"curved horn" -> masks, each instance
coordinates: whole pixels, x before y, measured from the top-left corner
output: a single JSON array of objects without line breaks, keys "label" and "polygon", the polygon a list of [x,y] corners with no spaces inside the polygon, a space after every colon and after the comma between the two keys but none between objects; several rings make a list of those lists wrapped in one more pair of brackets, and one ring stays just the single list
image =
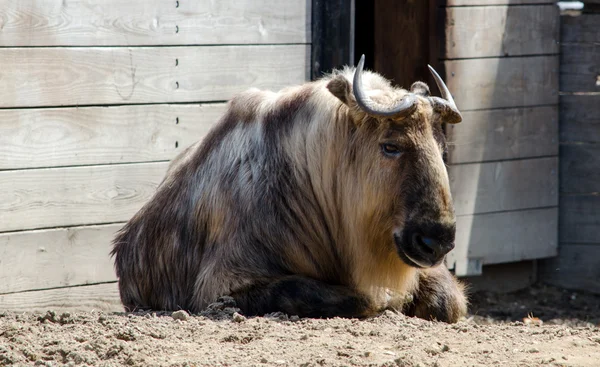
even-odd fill
[{"label": "curved horn", "polygon": [[398,105],[391,107],[382,106],[378,103],[370,99],[364,92],[362,88],[362,73],[364,65],[365,55],[363,54],[357,66],[353,80],[353,92],[358,105],[365,112],[371,115],[383,117],[403,117],[413,112],[416,105],[415,103],[417,99],[412,93],[410,93],[403,97],[401,101]]},{"label": "curved horn", "polygon": [[462,116],[459,111],[454,101],[452,96],[443,80],[430,64],[428,67],[433,76],[437,86],[440,91],[442,98],[436,97],[429,97],[433,105],[435,110],[442,114],[442,116],[446,119],[448,123],[458,123],[462,121]]}]

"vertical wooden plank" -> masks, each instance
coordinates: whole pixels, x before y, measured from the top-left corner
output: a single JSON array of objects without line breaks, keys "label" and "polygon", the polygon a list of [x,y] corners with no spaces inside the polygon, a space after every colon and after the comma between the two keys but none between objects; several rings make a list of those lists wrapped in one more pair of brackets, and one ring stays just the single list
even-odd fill
[{"label": "vertical wooden plank", "polygon": [[408,89],[412,83],[417,80],[429,81],[429,72],[426,65],[430,63],[430,26],[429,22],[430,12],[429,1],[385,0],[375,0],[374,4],[375,20],[376,18],[374,33],[375,40],[374,49],[374,69],[392,81],[397,85]]},{"label": "vertical wooden plank", "polygon": [[353,59],[351,52],[354,42],[351,16],[353,13],[351,0],[312,0],[312,26],[311,79],[316,79],[335,68],[353,64]]}]

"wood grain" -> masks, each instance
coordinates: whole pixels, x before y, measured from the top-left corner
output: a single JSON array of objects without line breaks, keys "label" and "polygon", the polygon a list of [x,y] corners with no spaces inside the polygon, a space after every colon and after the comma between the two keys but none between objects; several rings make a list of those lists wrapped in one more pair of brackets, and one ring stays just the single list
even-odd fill
[{"label": "wood grain", "polygon": [[565,44],[561,45],[560,82],[560,88],[561,92],[600,92],[600,42],[596,43],[584,44]]},{"label": "wood grain", "polygon": [[112,281],[116,281],[116,276],[113,267],[113,262],[109,255],[112,248],[111,243],[117,230],[121,228],[122,224],[64,228],[57,229],[8,233],[0,234],[0,294],[6,293],[89,284]]},{"label": "wood grain", "polygon": [[598,24],[600,24],[600,14],[581,14],[581,15],[574,17],[569,16],[561,17],[561,43],[565,44],[568,43],[600,43],[600,32],[598,32]]},{"label": "wood grain", "polygon": [[559,251],[558,257],[546,260],[540,263],[539,271],[540,277],[545,282],[569,289],[573,289],[582,290],[600,293],[600,284],[597,279],[600,279],[600,268],[598,265],[598,259],[600,259],[600,243],[593,245],[561,244]]},{"label": "wood grain", "polygon": [[571,195],[563,194],[560,198],[560,213],[559,234],[561,243],[592,244],[600,243],[600,239],[599,235],[600,231],[600,195],[596,194],[576,195]]},{"label": "wood grain", "polygon": [[308,75],[308,59],[310,55],[310,47],[303,45],[282,45],[278,46],[160,47],[114,48],[0,48],[0,77],[2,84],[0,91],[0,107],[50,106],[112,104],[221,101],[231,98],[234,94],[251,87],[277,90],[285,86],[306,82]]},{"label": "wood grain", "polygon": [[560,189],[561,193],[576,194],[600,193],[600,144],[565,144],[561,145],[560,158]]},{"label": "wood grain", "polygon": [[556,256],[558,244],[558,208],[549,208],[463,216],[458,216],[457,221],[456,248],[447,255],[447,263],[451,265],[457,261],[466,258],[480,259],[484,264],[494,264],[512,262]]},{"label": "wood grain", "polygon": [[117,283],[103,284],[38,291],[25,292],[0,295],[0,310],[21,312],[26,311],[30,312],[35,311],[44,312],[48,310],[53,310],[57,312],[74,311],[91,311],[122,312],[124,309],[120,301],[119,293]]},{"label": "wood grain", "polygon": [[151,196],[162,179],[169,163],[143,163],[136,164],[21,170],[0,172],[0,232],[7,231],[66,226],[120,222],[128,220]]},{"label": "wood grain", "polygon": [[558,206],[558,156],[548,158],[541,158],[506,161],[454,165],[449,167],[450,184],[456,212],[458,216],[471,214],[554,206]]},{"label": "wood grain", "polygon": [[502,5],[511,5],[534,4],[554,4],[554,2],[547,0],[438,0],[442,3],[444,3],[448,6],[479,6]]},{"label": "wood grain", "polygon": [[125,106],[107,107],[0,110],[0,169],[8,169],[136,162],[169,160],[188,146],[201,139],[218,120],[225,110],[226,104]]},{"label": "wood grain", "polygon": [[446,82],[458,106],[461,111],[492,108],[549,105],[558,103],[558,56],[533,56],[531,57],[471,59],[444,61],[445,67]]},{"label": "wood grain", "polygon": [[177,7],[175,1],[153,0],[105,0],[101,1],[83,0],[73,0],[66,2],[47,0],[3,0],[2,5],[3,15],[0,19],[0,46],[40,46],[151,45],[218,44],[301,43],[310,43],[310,0],[293,1],[263,0],[257,1],[215,0],[180,1]]},{"label": "wood grain", "polygon": [[559,24],[559,8],[555,5],[539,5],[537,6],[500,6],[441,8],[437,11],[445,13],[446,22],[445,59],[464,58],[552,54],[558,54]]},{"label": "wood grain", "polygon": [[600,94],[590,95],[580,94],[582,95],[561,95],[560,100],[560,142],[576,142],[595,143],[600,142]]},{"label": "wood grain", "polygon": [[544,107],[535,107],[493,110],[469,111],[463,112],[463,121],[459,124],[446,126],[446,133],[449,146],[448,162],[451,164],[456,163],[469,163],[476,162],[558,155],[558,106],[546,106]]}]

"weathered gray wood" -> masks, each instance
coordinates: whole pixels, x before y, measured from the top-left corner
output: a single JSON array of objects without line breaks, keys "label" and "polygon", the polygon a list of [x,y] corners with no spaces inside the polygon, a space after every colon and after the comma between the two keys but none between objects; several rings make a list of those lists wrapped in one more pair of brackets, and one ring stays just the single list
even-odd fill
[{"label": "weathered gray wood", "polygon": [[507,161],[453,165],[449,167],[450,183],[456,214],[463,215],[543,207],[558,206],[558,157],[550,157]]},{"label": "weathered gray wood", "polygon": [[558,108],[554,106],[535,107],[494,110],[468,111],[462,113],[463,121],[459,124],[446,126],[446,132],[448,144],[448,160],[449,164],[547,156],[558,155]]},{"label": "weathered gray wood", "polygon": [[58,312],[73,311],[125,311],[120,301],[117,283],[109,283],[103,284],[38,291],[25,292],[0,295],[0,310],[11,311],[37,311],[44,312],[48,310],[53,310]]},{"label": "weathered gray wood", "polygon": [[598,194],[578,195],[570,195],[564,194],[560,196],[560,214],[559,233],[561,243],[570,243],[591,244],[600,243],[600,197]]},{"label": "weathered gray wood", "polygon": [[558,53],[559,25],[559,8],[555,5],[538,5],[534,6],[520,6],[516,7],[508,6],[461,7],[442,8],[438,11],[445,12],[446,22],[445,59],[464,58],[553,54]]},{"label": "weathered gray wood", "polygon": [[567,16],[565,17],[561,17],[561,43],[600,43],[600,33],[598,30],[598,24],[600,24],[600,14],[581,14],[580,16],[574,17]]},{"label": "weathered gray wood", "polygon": [[44,109],[16,109],[0,110],[0,169],[7,169],[135,162],[169,160],[188,146],[201,139],[218,120],[225,110],[225,103],[218,104],[188,105],[164,105]]},{"label": "weathered gray wood", "polygon": [[542,261],[539,268],[540,280],[564,288],[582,290],[600,293],[600,266],[598,266],[600,257],[600,243],[593,245],[561,244],[559,251],[558,257]]},{"label": "weathered gray wood", "polygon": [[136,164],[21,170],[0,172],[0,232],[7,231],[77,225],[110,223],[128,220],[151,196],[162,179],[169,163],[143,163]]},{"label": "weathered gray wood", "polygon": [[560,98],[560,142],[600,142],[600,94],[589,95],[581,94],[576,95],[562,95]]},{"label": "weathered gray wood", "polygon": [[111,248],[111,242],[117,230],[121,228],[121,224],[65,228],[47,230],[17,232],[0,234],[0,294],[22,291],[35,290],[104,282],[115,281],[116,277],[112,260],[109,255]]},{"label": "weathered gray wood", "polygon": [[446,77],[447,84],[458,106],[461,111],[505,107],[515,107],[558,104],[558,56],[533,56],[531,57],[471,59],[445,61]]},{"label": "weathered gray wood", "polygon": [[456,248],[447,255],[447,263],[451,269],[457,261],[464,261],[464,259],[476,259],[485,264],[494,264],[511,262],[555,256],[557,251],[558,208],[550,208],[461,216],[457,216]]},{"label": "weathered gray wood", "polygon": [[595,44],[562,44],[561,49],[560,76],[560,92],[600,92],[600,42]]},{"label": "weathered gray wood", "polygon": [[0,69],[2,73],[2,87],[0,91],[0,107],[48,106],[145,103],[154,102],[184,102],[217,101],[229,99],[234,94],[250,87],[277,89],[293,84],[299,84],[307,80],[310,48],[304,45],[278,45],[272,46],[161,47],[113,48],[0,48]]},{"label": "weathered gray wood", "polygon": [[[561,193],[577,193],[581,194],[586,193],[600,193],[600,144],[562,144],[560,152],[560,189]],[[600,232],[599,234],[599,243],[600,241]]]},{"label": "weathered gray wood", "polygon": [[51,46],[138,45],[232,44],[283,43],[308,43],[310,39],[310,1],[305,0],[295,1],[262,0],[258,1],[220,0],[173,1],[155,0],[105,0],[99,1],[79,0],[64,2],[49,0],[3,0],[2,5],[2,18],[0,22],[0,46]]},{"label": "weathered gray wood", "polygon": [[547,0],[437,0],[443,2],[448,6],[478,6],[483,5],[487,6],[492,5],[511,5],[534,4],[553,4],[554,2]]}]

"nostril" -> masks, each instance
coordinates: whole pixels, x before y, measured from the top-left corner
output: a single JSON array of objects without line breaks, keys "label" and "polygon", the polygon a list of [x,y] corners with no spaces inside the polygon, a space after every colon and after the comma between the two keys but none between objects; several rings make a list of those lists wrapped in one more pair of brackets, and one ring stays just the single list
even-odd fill
[{"label": "nostril", "polygon": [[435,253],[435,248],[437,245],[437,241],[429,237],[425,237],[417,233],[415,233],[412,237],[413,244],[421,248],[425,251],[431,254]]}]

